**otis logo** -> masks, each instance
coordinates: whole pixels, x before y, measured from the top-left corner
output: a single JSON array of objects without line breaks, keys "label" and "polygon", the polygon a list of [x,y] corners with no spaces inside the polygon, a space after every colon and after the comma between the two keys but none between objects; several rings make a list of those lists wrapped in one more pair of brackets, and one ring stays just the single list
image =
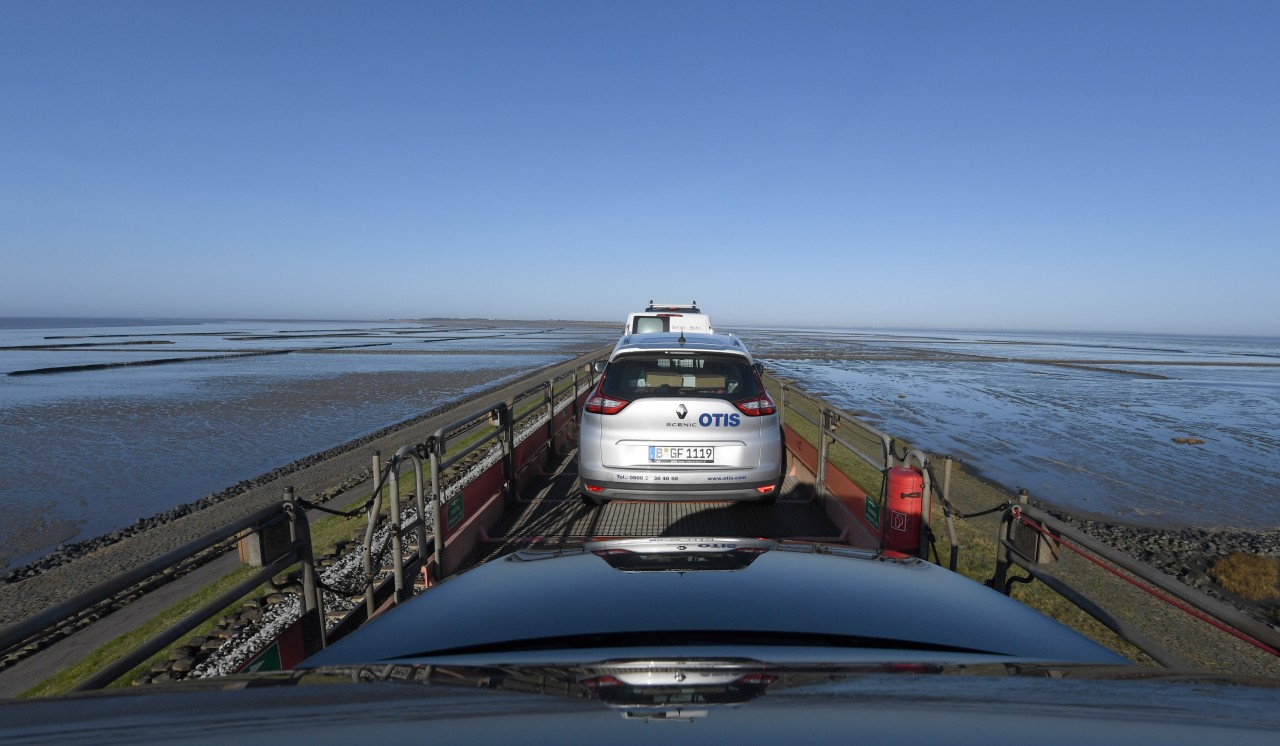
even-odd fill
[{"label": "otis logo", "polygon": [[724,414],[715,414],[705,413],[699,416],[698,423],[704,427],[718,426],[731,427],[736,427],[740,425],[740,415],[736,413]]}]

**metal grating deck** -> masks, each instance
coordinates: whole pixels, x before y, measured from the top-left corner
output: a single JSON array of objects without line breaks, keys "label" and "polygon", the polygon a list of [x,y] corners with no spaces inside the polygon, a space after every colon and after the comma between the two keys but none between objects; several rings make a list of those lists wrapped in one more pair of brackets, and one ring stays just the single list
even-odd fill
[{"label": "metal grating deck", "polygon": [[603,537],[690,536],[725,537],[795,538],[836,541],[840,532],[823,511],[791,477],[785,481],[780,499],[772,506],[730,502],[614,501],[600,507],[590,506],[577,497],[568,497],[576,479],[576,458],[570,456],[562,465],[562,469],[528,491],[529,497],[522,500],[490,533],[490,541],[480,548],[475,557],[479,563],[533,544],[572,544]]}]

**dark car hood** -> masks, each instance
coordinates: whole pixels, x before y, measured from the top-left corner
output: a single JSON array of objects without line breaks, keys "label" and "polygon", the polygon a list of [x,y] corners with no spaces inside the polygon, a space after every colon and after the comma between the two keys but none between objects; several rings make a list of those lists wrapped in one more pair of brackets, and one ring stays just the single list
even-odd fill
[{"label": "dark car hood", "polygon": [[783,546],[751,557],[734,569],[630,572],[586,551],[572,554],[525,552],[485,564],[410,600],[309,659],[304,666],[366,663],[467,656],[466,662],[564,662],[577,657],[556,657],[552,650],[695,645],[792,647],[803,660],[898,660],[902,650],[919,651],[907,658],[946,663],[1006,659],[1114,664],[1125,659],[1039,613],[967,578],[915,559],[887,559],[868,552],[819,550],[812,545]]}]

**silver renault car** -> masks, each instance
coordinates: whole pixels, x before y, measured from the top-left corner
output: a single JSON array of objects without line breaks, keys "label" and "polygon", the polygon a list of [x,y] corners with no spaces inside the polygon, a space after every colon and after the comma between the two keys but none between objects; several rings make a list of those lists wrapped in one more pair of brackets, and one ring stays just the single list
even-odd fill
[{"label": "silver renault car", "polygon": [[777,499],[783,478],[783,444],[777,408],[761,381],[762,366],[756,364],[742,342],[733,334],[680,333],[627,334],[620,339],[604,368],[602,379],[588,398],[580,423],[579,492],[587,502],[599,505],[611,499],[753,501],[769,505]]}]

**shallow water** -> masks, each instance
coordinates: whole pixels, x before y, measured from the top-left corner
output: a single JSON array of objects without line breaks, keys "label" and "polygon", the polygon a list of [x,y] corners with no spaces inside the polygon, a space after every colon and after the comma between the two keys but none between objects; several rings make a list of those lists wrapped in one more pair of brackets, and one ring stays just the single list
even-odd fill
[{"label": "shallow water", "polygon": [[[36,559],[60,543],[99,535],[399,421],[489,385],[615,341],[618,329],[448,322],[396,323],[0,319],[0,568]],[[993,481],[1073,510],[1157,525],[1280,526],[1280,339],[1043,333],[901,331],[754,327],[734,329],[772,370],[927,451],[952,455]],[[275,351],[279,354],[23,376],[1,374],[37,368]],[[1176,445],[1178,436],[1204,439],[1203,445]]]},{"label": "shallow water", "polygon": [[[1280,526],[1280,339],[1047,333],[856,332],[829,330],[743,329],[739,334],[775,373],[793,378],[808,390],[927,451],[951,455],[1007,489],[1027,488],[1034,497],[1080,512],[1154,525]],[[1174,443],[1174,437],[1205,440],[1197,446]]]},{"label": "shallow water", "polygon": [[[202,324],[1,328],[0,373],[38,368],[274,350],[281,354],[36,375],[0,375],[0,503],[6,518],[0,528],[0,567],[41,557],[58,544],[100,535],[405,419],[527,371],[559,362],[617,339],[613,329],[425,324],[353,324],[349,322],[213,322]],[[31,346],[110,342],[111,348],[31,350]]]}]

